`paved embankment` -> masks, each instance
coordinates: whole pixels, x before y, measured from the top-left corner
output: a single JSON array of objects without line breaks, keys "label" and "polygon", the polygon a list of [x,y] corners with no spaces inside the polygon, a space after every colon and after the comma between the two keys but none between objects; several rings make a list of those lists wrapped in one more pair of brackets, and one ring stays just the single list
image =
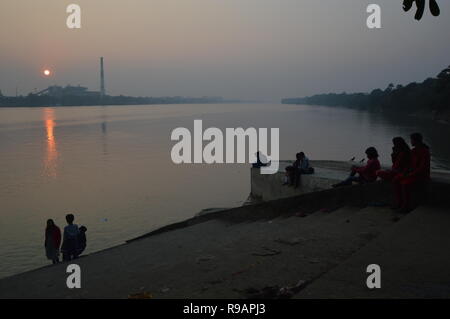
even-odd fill
[{"label": "paved embankment", "polygon": [[[449,234],[450,224],[450,212],[448,208],[422,207],[415,210],[401,221],[388,229],[381,235],[340,265],[317,280],[297,295],[298,298],[440,298],[450,298],[450,292],[450,238]],[[381,268],[381,289],[368,290],[365,281],[368,275],[364,271],[367,265],[377,263]]]},{"label": "paved embankment", "polygon": [[371,208],[344,207],[332,212],[317,211],[304,217],[293,215],[269,219],[234,222],[218,219],[149,237],[76,260],[82,270],[82,289],[69,290],[65,285],[66,276],[64,264],[45,268],[0,280],[0,297],[41,298],[125,298],[130,294],[142,291],[150,292],[155,298],[239,298],[248,297],[245,291],[249,288],[257,290],[269,286],[293,286],[301,280],[310,282],[343,262],[393,224],[391,212],[387,209]]},{"label": "paved embankment", "polygon": [[[78,259],[82,272],[82,288],[70,290],[66,286],[66,264],[46,267],[0,280],[0,298],[125,298],[134,293],[147,292],[155,298],[242,298],[258,296],[258,292],[268,287],[265,291],[277,291],[276,287],[291,287],[301,283],[300,289],[295,291],[295,297],[303,298],[358,297],[449,297],[450,238],[447,233],[450,228],[450,217],[448,209],[423,207],[398,220],[392,211],[387,208],[366,207],[368,203],[376,204],[390,196],[389,184],[374,183],[365,185],[326,190],[283,199],[206,214],[162,229],[125,244]],[[382,289],[370,292],[366,286],[366,266],[373,263],[382,266]],[[430,201],[446,203],[444,207],[449,207],[449,183],[431,184]]]}]

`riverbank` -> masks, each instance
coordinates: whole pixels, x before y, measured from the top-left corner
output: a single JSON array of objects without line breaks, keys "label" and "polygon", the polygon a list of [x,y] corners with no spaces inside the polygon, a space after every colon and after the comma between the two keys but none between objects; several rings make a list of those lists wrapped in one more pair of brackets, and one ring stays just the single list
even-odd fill
[{"label": "riverbank", "polygon": [[[76,262],[82,269],[82,289],[70,290],[65,286],[66,279],[65,264],[47,267],[8,278],[0,280],[0,298],[39,298],[127,298],[130,294],[148,292],[155,298],[246,298],[246,288],[260,289],[272,285],[289,286],[296,285],[299,280],[311,280],[345,259],[367,242],[372,235],[360,235],[364,232],[378,233],[384,223],[390,223],[387,210],[377,215],[377,228],[371,227],[366,217],[370,213],[358,214],[351,223],[345,223],[347,217],[358,212],[358,208],[351,207],[332,213],[319,212],[312,208],[295,206],[295,211],[288,209],[289,205],[282,200],[276,203],[263,204],[225,211],[218,214],[212,213],[200,219],[193,219],[185,225],[149,235],[139,240],[81,258]],[[338,215],[341,219],[342,230],[333,222]],[[301,217],[294,215],[300,211],[311,216]],[[329,230],[325,236],[324,229]]]},{"label": "riverbank", "polygon": [[[450,240],[439,234],[450,225],[446,201],[439,203],[445,207],[423,207],[406,216],[398,216],[385,207],[374,207],[373,203],[389,194],[388,185],[381,183],[323,190],[292,197],[201,215],[181,223],[169,226],[122,245],[81,258],[76,261],[82,272],[82,288],[71,290],[66,287],[66,264],[46,267],[0,280],[0,298],[126,298],[133,294],[156,298],[240,298],[263,297],[262,291],[275,298],[280,287],[296,287],[288,290],[289,297],[377,297],[450,296],[450,287],[436,286],[449,279],[446,271],[436,271],[437,266],[443,269],[450,265],[450,259],[445,252],[450,248]],[[386,269],[391,279],[398,275],[393,290],[368,291],[365,287],[365,269],[361,265],[379,262],[391,262],[392,268]],[[448,183],[436,185],[432,195],[448,201]],[[341,294],[336,294],[332,288],[343,274],[348,285],[340,285]],[[344,272],[346,263],[352,265],[353,273]],[[408,244],[420,241],[417,251]],[[434,253],[434,259],[421,258]],[[381,249],[387,244],[391,250]],[[397,244],[389,246],[392,241]]]},{"label": "riverbank", "polygon": [[320,94],[298,98],[291,98],[281,99],[283,104],[321,105],[326,106],[336,107],[340,106],[398,115],[405,116],[414,116],[439,122],[448,124],[450,121],[450,111],[449,107],[450,97],[449,91],[450,87],[450,66],[439,72],[436,77],[428,78],[420,83],[413,82],[404,86],[400,84],[396,85],[391,83],[386,89],[375,89],[370,92],[346,93],[336,93]]},{"label": "riverbank", "polygon": [[73,106],[115,106],[138,105],[160,105],[183,104],[214,104],[237,103],[245,103],[241,101],[228,99],[220,97],[182,97],[178,96],[170,97],[146,97],[120,96],[111,96],[107,95],[102,97],[98,94],[85,94],[83,90],[88,88],[78,87],[72,87],[68,86],[64,88],[56,86],[50,87],[44,91],[51,89],[56,91],[73,90],[77,92],[81,90],[81,94],[69,94],[65,95],[61,93],[57,95],[41,95],[31,93],[25,96],[0,96],[0,107],[59,107],[64,106],[68,107]]},{"label": "riverbank", "polygon": [[380,114],[386,117],[391,118],[398,118],[403,117],[422,120],[426,120],[432,122],[434,122],[446,125],[450,125],[450,110],[425,110],[415,111],[411,113],[388,110],[377,109],[366,107],[342,105],[333,105],[317,103],[302,103],[298,101],[289,101],[287,100],[281,103],[283,104],[298,105],[321,106],[335,108],[345,108],[354,110],[358,110],[368,112],[374,114]]}]

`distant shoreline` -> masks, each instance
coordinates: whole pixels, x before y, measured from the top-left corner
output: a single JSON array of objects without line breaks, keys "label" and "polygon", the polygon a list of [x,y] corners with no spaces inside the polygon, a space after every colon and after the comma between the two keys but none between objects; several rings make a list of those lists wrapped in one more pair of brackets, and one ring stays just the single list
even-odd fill
[{"label": "distant shoreline", "polygon": [[[427,112],[423,111],[412,113],[408,113],[404,114],[408,117],[412,118],[416,118],[424,120],[428,120],[442,124],[446,125],[450,125],[450,110],[442,112]],[[367,107],[358,107],[343,105],[335,105],[319,104],[295,103],[289,103],[283,102],[280,104],[292,105],[296,105],[300,106],[302,105],[313,106],[334,107],[350,109],[389,115],[403,115],[402,112],[375,110]]]},{"label": "distant shoreline", "polygon": [[436,77],[427,79],[421,83],[414,82],[405,86],[400,85],[389,84],[386,89],[376,89],[369,93],[348,93],[344,92],[340,93],[316,94],[316,95],[298,98],[286,98],[281,101],[282,104],[292,104],[319,105],[335,107],[346,107],[383,113],[399,114],[429,119],[448,124],[450,123],[450,66],[440,72]]},{"label": "distant shoreline", "polygon": [[0,107],[61,107],[94,106],[103,106],[116,105],[120,106],[131,105],[158,105],[181,104],[213,104],[236,103],[244,103],[244,101],[229,99],[225,99],[221,97],[177,97],[140,97],[118,96],[106,96],[101,99],[99,97],[71,96],[56,97],[48,96],[41,96],[31,94],[27,96],[12,97],[0,96]]}]

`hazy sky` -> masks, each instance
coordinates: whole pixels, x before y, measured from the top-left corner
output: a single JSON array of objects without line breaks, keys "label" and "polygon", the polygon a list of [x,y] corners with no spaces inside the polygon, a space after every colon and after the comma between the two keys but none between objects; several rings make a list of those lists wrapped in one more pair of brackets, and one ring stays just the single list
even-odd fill
[{"label": "hazy sky", "polygon": [[[366,91],[379,87],[385,87],[391,82],[403,84],[433,76],[450,64],[450,0],[438,0],[442,13],[440,18],[434,18],[427,12],[421,22],[414,21],[412,12],[404,14],[401,0],[96,0],[0,0],[0,90],[6,95],[14,95],[17,86],[21,95],[54,84],[86,85],[93,90],[99,90],[98,57],[105,56],[107,93],[149,96],[181,95],[186,96],[218,95],[230,98],[239,98],[277,100],[283,97],[292,97],[332,91]],[[382,30],[369,30],[366,26],[366,8],[369,3],[376,3],[382,6]],[[79,31],[66,28],[66,6],[76,2],[82,9],[82,27]],[[47,67],[54,71],[54,76],[49,79],[41,77],[41,71]]]}]

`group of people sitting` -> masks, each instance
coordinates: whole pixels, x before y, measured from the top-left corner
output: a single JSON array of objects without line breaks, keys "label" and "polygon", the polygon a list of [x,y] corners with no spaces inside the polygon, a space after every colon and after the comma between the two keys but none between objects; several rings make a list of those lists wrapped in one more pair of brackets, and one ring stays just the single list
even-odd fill
[{"label": "group of people sitting", "polygon": [[311,166],[308,158],[303,151],[296,154],[296,160],[290,165],[286,167],[285,180],[283,185],[293,186],[294,188],[298,188],[300,180],[302,174],[313,174],[314,170]]},{"label": "group of people sitting", "polygon": [[377,150],[373,147],[369,147],[366,151],[368,161],[364,167],[353,166],[349,177],[345,180],[332,186],[338,187],[350,185],[354,182],[363,183],[375,182],[378,178],[392,183],[395,195],[395,205],[392,207],[402,213],[408,213],[413,209],[412,196],[412,190],[418,190],[423,192],[426,185],[430,178],[430,165],[431,157],[429,148],[423,141],[423,136],[419,133],[415,133],[410,135],[412,150],[402,137],[395,137],[393,140],[393,151],[391,155],[392,161],[392,167],[388,170],[382,170],[378,158],[379,156]]},{"label": "group of people sitting", "polygon": [[60,249],[61,239],[61,232],[59,227],[55,225],[54,221],[51,219],[47,219],[47,226],[45,232],[45,245],[44,243],[47,258],[52,261],[53,265],[59,263],[60,250],[63,256],[63,261],[69,261],[78,258],[85,249],[87,244],[86,235],[87,228],[84,226],[78,227],[74,222],[74,215],[71,214],[66,215],[67,226],[64,227],[63,240],[62,245]]}]

